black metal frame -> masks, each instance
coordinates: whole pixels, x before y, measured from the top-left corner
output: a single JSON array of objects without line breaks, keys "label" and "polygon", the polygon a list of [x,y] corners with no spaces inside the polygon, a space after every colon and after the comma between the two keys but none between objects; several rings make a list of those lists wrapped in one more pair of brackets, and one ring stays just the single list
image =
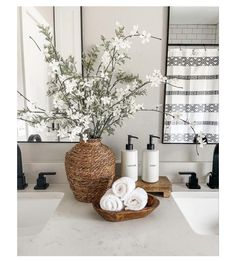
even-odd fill
[{"label": "black metal frame", "polygon": [[[59,143],[57,144],[64,143],[77,143],[79,142],[62,141],[47,141],[35,142],[21,141],[17,141],[17,143],[28,143],[33,144],[50,143]],[[83,51],[83,27],[82,10],[82,6],[80,6],[80,18],[81,34],[81,57],[82,59]],[[53,26],[54,40],[54,44],[56,47],[56,38],[55,21],[55,6],[53,6]],[[84,74],[84,70],[82,60],[81,62],[81,72],[83,76]]]},{"label": "black metal frame", "polygon": [[[167,15],[167,25],[166,50],[166,55],[165,72],[165,76],[167,73],[167,65],[168,51],[168,47],[171,46],[200,46],[204,47],[209,46],[219,46],[219,44],[189,44],[189,43],[184,44],[180,43],[182,44],[175,43],[177,44],[171,43],[173,44],[169,44],[169,33],[170,15],[170,6],[168,6]],[[164,130],[165,114],[163,115],[162,132],[162,143],[164,144],[179,145],[177,144],[190,145],[195,145],[196,147],[196,144],[192,142],[193,143],[176,143],[164,142]],[[164,86],[164,94],[163,111],[165,112],[166,94],[166,83]],[[207,145],[215,145],[218,143],[207,143]]]}]

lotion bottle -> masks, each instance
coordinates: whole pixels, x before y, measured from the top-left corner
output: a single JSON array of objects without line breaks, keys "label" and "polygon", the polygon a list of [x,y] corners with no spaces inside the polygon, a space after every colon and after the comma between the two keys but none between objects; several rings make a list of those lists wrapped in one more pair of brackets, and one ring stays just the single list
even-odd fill
[{"label": "lotion bottle", "polygon": [[131,144],[131,139],[133,138],[137,139],[139,138],[131,135],[128,135],[128,144],[126,144],[126,149],[121,151],[121,176],[124,177],[129,177],[135,180],[136,182],[138,179],[138,151],[134,149],[133,148],[133,144]]},{"label": "lotion bottle", "polygon": [[159,179],[159,150],[155,150],[155,146],[152,139],[155,138],[159,138],[160,140],[160,137],[152,135],[149,135],[149,144],[147,144],[147,151],[146,149],[143,153],[142,168],[142,179],[144,182],[153,183],[157,182]]}]

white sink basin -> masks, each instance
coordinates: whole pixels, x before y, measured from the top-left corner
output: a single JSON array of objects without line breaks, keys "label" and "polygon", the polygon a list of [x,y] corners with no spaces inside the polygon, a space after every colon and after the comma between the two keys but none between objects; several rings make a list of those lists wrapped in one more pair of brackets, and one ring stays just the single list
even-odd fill
[{"label": "white sink basin", "polygon": [[64,193],[58,192],[18,192],[17,206],[17,218],[18,236],[27,236],[34,235],[40,232],[43,228],[56,209],[64,195]]},{"label": "white sink basin", "polygon": [[218,192],[198,192],[172,192],[172,195],[178,206],[189,224],[194,232],[198,234],[205,235],[219,235],[219,196]]}]

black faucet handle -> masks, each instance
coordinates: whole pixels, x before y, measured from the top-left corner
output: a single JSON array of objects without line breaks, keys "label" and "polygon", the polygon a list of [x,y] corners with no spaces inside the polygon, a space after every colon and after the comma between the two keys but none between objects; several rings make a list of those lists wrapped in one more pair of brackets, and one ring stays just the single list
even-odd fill
[{"label": "black faucet handle", "polygon": [[45,190],[49,185],[50,184],[46,182],[46,178],[45,175],[56,175],[56,172],[40,172],[37,179],[37,183],[34,188],[36,190]]},{"label": "black faucet handle", "polygon": [[199,184],[198,185],[198,180],[197,176],[195,172],[179,172],[180,175],[190,175],[189,180],[188,184],[187,182],[186,185],[189,189],[199,189],[201,188]]}]

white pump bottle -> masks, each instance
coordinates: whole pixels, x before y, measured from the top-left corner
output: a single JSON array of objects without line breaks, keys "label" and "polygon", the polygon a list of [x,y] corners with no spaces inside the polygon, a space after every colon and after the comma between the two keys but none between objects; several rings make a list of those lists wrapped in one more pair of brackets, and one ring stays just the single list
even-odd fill
[{"label": "white pump bottle", "polygon": [[159,138],[160,140],[160,137],[152,135],[149,135],[149,144],[147,144],[147,151],[146,149],[143,153],[142,170],[142,179],[144,182],[153,183],[158,182],[159,178],[159,150],[155,150],[155,146],[152,142],[153,137],[154,138]]},{"label": "white pump bottle", "polygon": [[135,180],[136,182],[138,179],[138,151],[133,149],[133,144],[131,144],[131,138],[135,138],[137,139],[139,138],[131,135],[128,135],[128,144],[126,144],[126,150],[122,150],[121,153],[121,176],[124,177],[129,177]]}]

